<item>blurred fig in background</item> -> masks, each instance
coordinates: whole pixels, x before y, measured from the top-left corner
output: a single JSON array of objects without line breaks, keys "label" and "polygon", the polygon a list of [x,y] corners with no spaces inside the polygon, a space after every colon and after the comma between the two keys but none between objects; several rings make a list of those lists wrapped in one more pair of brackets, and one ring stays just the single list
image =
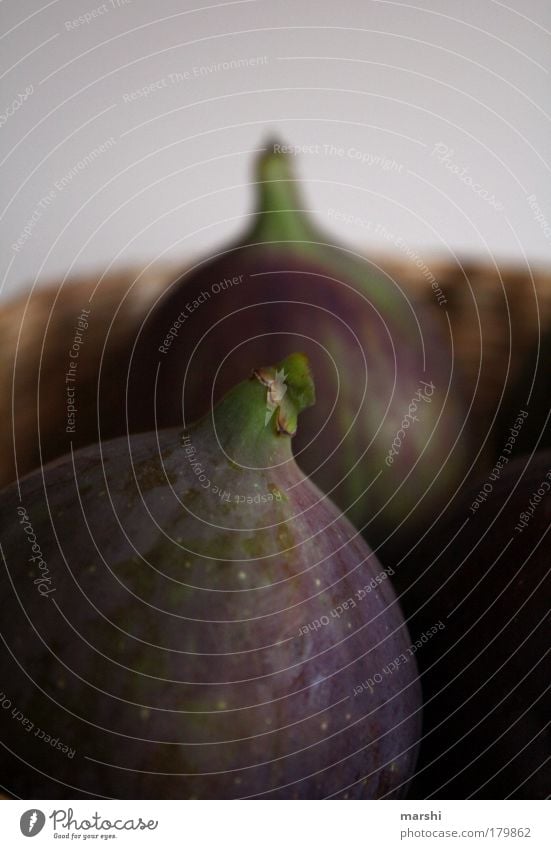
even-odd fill
[{"label": "blurred fig in background", "polygon": [[454,361],[451,337],[410,294],[371,263],[317,230],[304,208],[287,156],[271,147],[257,161],[256,183],[260,201],[250,228],[237,243],[218,250],[194,266],[162,294],[141,329],[129,370],[129,422],[133,431],[193,421],[230,387],[232,376],[251,361],[261,362],[281,358],[298,346],[309,356],[318,386],[322,387],[320,404],[305,413],[295,447],[298,465],[328,494],[375,546],[388,538],[387,550],[402,550],[436,512],[442,509],[468,469],[472,453],[466,409]]},{"label": "blurred fig in background", "polygon": [[29,476],[0,493],[1,535],[6,567],[0,572],[3,644],[0,652],[2,691],[17,711],[0,710],[0,774],[7,790],[23,798],[113,797],[118,798],[403,798],[414,769],[420,733],[421,708],[415,658],[394,670],[394,659],[409,650],[410,638],[388,577],[359,533],[299,470],[290,451],[298,414],[314,402],[314,388],[305,357],[293,354],[274,368],[261,368],[234,389],[198,425],[122,438],[84,449]]},{"label": "blurred fig in background", "polygon": [[[507,453],[488,475],[462,494],[451,520],[439,523],[430,535],[411,554],[407,564],[411,574],[411,587],[402,597],[414,643],[421,643],[416,655],[421,675],[424,704],[424,730],[418,769],[411,791],[412,798],[510,798],[547,799],[551,785],[551,613],[550,609],[551,587],[551,451],[508,463]],[[429,640],[427,634],[437,621],[445,626]]]}]

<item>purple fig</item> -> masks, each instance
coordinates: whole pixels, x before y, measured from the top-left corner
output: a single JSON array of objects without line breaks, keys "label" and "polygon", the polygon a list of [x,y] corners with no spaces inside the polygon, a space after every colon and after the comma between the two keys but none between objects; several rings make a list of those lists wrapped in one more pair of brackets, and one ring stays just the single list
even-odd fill
[{"label": "purple fig", "polygon": [[551,739],[548,732],[551,713],[551,639],[549,605],[551,586],[549,531],[551,524],[551,451],[509,463],[505,453],[487,477],[465,491],[450,520],[437,524],[419,551],[412,552],[411,572],[417,576],[403,602],[411,616],[411,628],[420,670],[424,699],[424,732],[417,774],[410,794],[414,798],[514,798],[547,799],[551,785]]},{"label": "purple fig", "polygon": [[294,354],[274,368],[262,368],[232,390],[202,421],[186,430],[172,429],[113,440],[83,449],[32,474],[0,492],[1,537],[4,560],[0,614],[3,634],[0,703],[1,752],[0,770],[5,788],[19,797],[228,798],[366,798],[403,796],[414,769],[420,729],[420,696],[414,657],[394,668],[395,659],[408,653],[408,632],[389,581],[361,536],[296,465],[290,449],[299,413],[314,402],[314,389],[306,357]]},{"label": "purple fig", "polygon": [[304,414],[294,453],[300,466],[365,533],[368,540],[378,543],[389,534],[408,536],[442,507],[466,471],[468,454],[465,412],[456,377],[450,340],[443,338],[430,311],[412,303],[405,292],[366,260],[316,230],[303,208],[286,154],[268,151],[258,160],[256,181],[260,198],[252,226],[241,240],[193,267],[163,293],[142,327],[129,365],[128,420],[131,432],[192,421],[200,416],[231,386],[232,375],[243,371],[247,363],[281,359],[298,345],[305,350],[323,394],[315,408]]}]

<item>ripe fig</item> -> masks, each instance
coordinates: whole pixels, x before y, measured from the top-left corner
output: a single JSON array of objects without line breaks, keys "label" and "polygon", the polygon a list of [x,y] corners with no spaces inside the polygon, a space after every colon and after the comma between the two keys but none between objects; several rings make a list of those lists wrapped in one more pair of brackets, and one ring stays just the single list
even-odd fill
[{"label": "ripe fig", "polygon": [[[409,621],[419,666],[424,698],[424,731],[418,768],[410,795],[414,798],[512,798],[547,799],[551,782],[551,739],[549,735],[551,660],[550,617],[551,577],[548,534],[551,526],[551,451],[509,463],[505,460],[485,479],[465,491],[452,519],[436,527],[420,553],[416,551],[411,571],[419,576],[411,591],[416,596],[416,612],[410,598],[403,600],[412,617]],[[431,628],[440,621],[445,626],[432,636]]]},{"label": "ripe fig", "polygon": [[405,539],[442,508],[467,469],[469,453],[464,404],[455,375],[451,343],[429,311],[413,303],[395,281],[384,276],[366,260],[319,232],[303,209],[287,155],[269,149],[257,161],[258,208],[252,225],[239,242],[196,264],[163,292],[141,328],[128,370],[128,413],[131,432],[195,420],[229,389],[233,374],[244,371],[245,364],[283,358],[298,344],[306,351],[323,394],[315,409],[306,411],[294,449],[300,466],[376,544],[394,532]]},{"label": "ripe fig", "polygon": [[0,492],[1,537],[4,560],[0,614],[2,622],[1,733],[0,773],[7,790],[20,797],[227,798],[403,797],[414,768],[420,728],[420,697],[414,657],[394,670],[393,660],[409,650],[407,629],[389,581],[361,536],[296,465],[290,448],[299,413],[314,402],[314,389],[306,357],[295,353],[273,368],[262,368],[232,390],[203,420],[183,432],[179,428],[122,438],[82,449]]}]

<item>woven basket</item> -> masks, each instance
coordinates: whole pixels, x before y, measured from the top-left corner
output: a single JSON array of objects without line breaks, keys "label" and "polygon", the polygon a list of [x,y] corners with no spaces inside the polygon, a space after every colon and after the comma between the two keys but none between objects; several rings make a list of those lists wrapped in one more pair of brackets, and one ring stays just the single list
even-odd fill
[{"label": "woven basket", "polygon": [[[134,268],[101,278],[96,275],[69,281],[61,289],[53,284],[5,305],[0,311],[0,414],[5,425],[0,431],[0,486],[73,448],[126,431],[118,412],[98,430],[96,410],[98,379],[101,365],[101,393],[106,400],[124,397],[125,375],[119,366],[144,316],[161,292],[177,275],[174,266],[157,266],[142,273]],[[458,265],[439,258],[427,259],[423,265],[387,254],[374,259],[382,269],[408,291],[412,299],[425,303],[453,342],[456,365],[461,374],[467,400],[472,404],[468,425],[480,447],[480,467],[484,467],[496,453],[494,418],[543,327],[551,324],[551,272],[468,261]],[[75,323],[83,307],[91,310],[77,369],[76,392],[79,425],[74,435],[67,434],[66,381]],[[120,409],[120,404],[113,403],[113,410]]]}]

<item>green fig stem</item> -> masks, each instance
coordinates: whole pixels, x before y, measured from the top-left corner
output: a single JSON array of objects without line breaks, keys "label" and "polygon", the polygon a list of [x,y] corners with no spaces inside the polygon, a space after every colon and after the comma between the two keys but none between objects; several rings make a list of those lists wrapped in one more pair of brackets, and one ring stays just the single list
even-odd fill
[{"label": "green fig stem", "polygon": [[308,214],[304,211],[299,188],[299,181],[295,178],[288,153],[281,152],[282,145],[273,141],[258,158],[256,164],[256,180],[258,188],[257,212],[253,226],[246,240],[249,243],[282,242],[309,243],[317,239],[316,231],[309,220]]},{"label": "green fig stem", "polygon": [[212,428],[214,438],[231,461],[245,468],[265,468],[285,462],[292,458],[291,439],[296,432],[298,415],[303,410],[315,403],[315,390],[308,360],[304,354],[296,353],[287,357],[275,366],[255,369],[250,378],[233,388],[217,405],[211,413],[195,426],[199,428]]}]

